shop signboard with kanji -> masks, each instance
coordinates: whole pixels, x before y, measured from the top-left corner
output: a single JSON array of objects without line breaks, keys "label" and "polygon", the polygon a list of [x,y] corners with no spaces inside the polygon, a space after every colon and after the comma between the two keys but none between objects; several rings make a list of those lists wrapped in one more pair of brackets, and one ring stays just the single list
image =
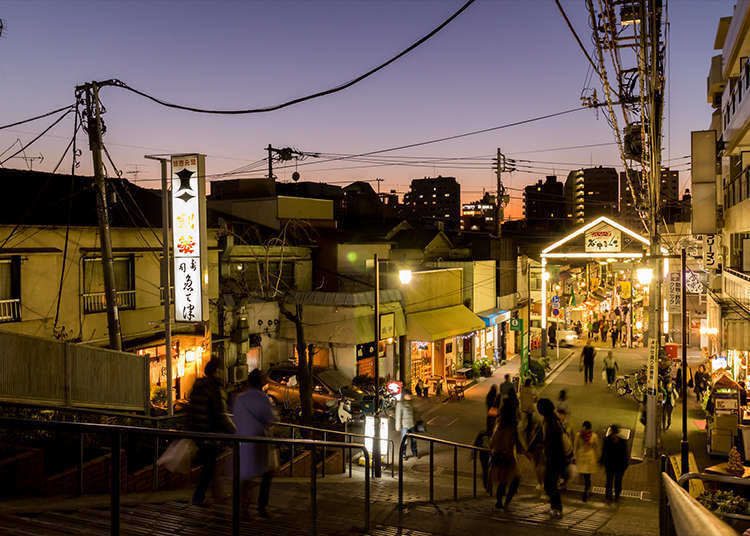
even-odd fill
[{"label": "shop signboard with kanji", "polygon": [[622,242],[621,231],[614,227],[607,225],[599,225],[585,232],[585,252],[620,252],[622,247]]},{"label": "shop signboard with kanji", "polygon": [[652,395],[656,394],[658,371],[658,357],[659,355],[657,338],[649,338],[649,351],[647,367],[647,381],[646,385],[648,394]]},{"label": "shop signboard with kanji", "polygon": [[200,322],[208,320],[208,304],[206,288],[208,276],[206,252],[207,245],[205,192],[205,156],[197,154],[171,155],[171,186],[175,311],[175,321],[180,322]]},{"label": "shop signboard with kanji", "polygon": [[679,313],[682,309],[682,293],[681,272],[670,272],[668,275],[667,285],[668,283],[668,311],[671,313]]}]

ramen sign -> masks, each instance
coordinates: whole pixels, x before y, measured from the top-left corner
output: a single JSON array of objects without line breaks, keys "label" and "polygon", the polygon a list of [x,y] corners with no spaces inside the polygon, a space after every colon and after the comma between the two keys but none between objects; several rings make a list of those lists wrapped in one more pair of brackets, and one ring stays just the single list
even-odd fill
[{"label": "ramen sign", "polygon": [[622,244],[621,230],[608,226],[603,226],[589,230],[585,232],[585,252],[620,252]]}]

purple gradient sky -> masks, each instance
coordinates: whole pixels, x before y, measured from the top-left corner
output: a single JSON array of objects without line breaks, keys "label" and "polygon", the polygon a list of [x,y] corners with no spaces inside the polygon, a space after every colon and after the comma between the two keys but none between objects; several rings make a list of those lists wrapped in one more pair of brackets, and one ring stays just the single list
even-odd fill
[{"label": "purple gradient sky", "polygon": [[[115,77],[166,100],[205,107],[242,108],[272,104],[344,82],[374,66],[426,33],[461,5],[462,1],[306,1],[161,2],[9,1],[0,13],[7,25],[0,47],[0,123],[12,122],[72,102],[75,84]],[[120,89],[102,90],[108,130],[105,140],[117,165],[126,172],[139,169],[138,181],[158,178],[158,166],[142,157],[149,152],[206,152],[208,174],[230,171],[262,158],[267,143],[327,153],[356,153],[479,129],[576,107],[588,66],[552,1],[480,0],[432,40],[373,77],[344,92],[273,113],[244,116],[207,116],[166,109]],[[705,86],[717,20],[732,13],[732,1],[674,0],[670,3],[671,35],[671,75],[664,158],[689,155],[689,132],[707,127],[711,110],[706,101]],[[605,119],[589,110],[521,127],[393,153],[397,155],[493,157],[498,145],[510,157],[556,162],[617,164],[615,146],[551,152],[526,153],[538,149],[615,141]],[[300,167],[303,180],[339,181],[384,178],[384,189],[406,190],[411,179],[439,173],[458,177],[466,202],[495,187],[494,171],[449,169],[438,167],[381,167],[341,170],[329,169],[362,164],[330,163]],[[34,168],[51,172],[72,133],[72,120],[65,120],[29,152],[45,154],[45,161]],[[0,132],[0,152],[18,138],[27,141],[49,124],[43,121]],[[585,43],[590,43],[584,2],[565,1],[564,6]],[[544,169],[537,174],[513,173],[505,184],[517,189],[544,176]],[[84,149],[80,170],[88,174],[92,168],[84,136],[79,134],[79,146]],[[512,215],[518,216],[520,191],[513,191]],[[551,165],[563,178],[574,165]],[[291,169],[278,172],[280,180],[289,180]],[[6,165],[24,167],[24,162],[15,158]],[[140,182],[142,186],[158,187],[158,182]],[[61,171],[71,171],[68,158]]]}]

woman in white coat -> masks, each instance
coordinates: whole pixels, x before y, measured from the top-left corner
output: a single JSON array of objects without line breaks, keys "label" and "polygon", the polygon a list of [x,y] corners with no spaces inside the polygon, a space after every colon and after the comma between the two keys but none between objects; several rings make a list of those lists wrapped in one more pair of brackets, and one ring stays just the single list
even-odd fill
[{"label": "woman in white coat", "polygon": [[586,502],[591,488],[591,474],[596,471],[601,449],[601,445],[598,435],[592,431],[590,421],[584,421],[581,430],[576,434],[574,442],[574,454],[577,468],[579,473],[583,476],[584,484],[583,501]]}]

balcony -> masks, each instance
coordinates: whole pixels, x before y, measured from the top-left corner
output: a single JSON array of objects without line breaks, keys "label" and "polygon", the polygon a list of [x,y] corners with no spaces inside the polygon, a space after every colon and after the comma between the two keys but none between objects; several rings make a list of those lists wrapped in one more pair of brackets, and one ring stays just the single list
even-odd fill
[{"label": "balcony", "polygon": [[722,286],[722,290],[724,295],[730,298],[734,301],[741,304],[742,306],[750,308],[750,275],[727,268],[723,269]]},{"label": "balcony", "polygon": [[745,19],[748,14],[748,9],[750,6],[750,0],[738,0],[736,4],[723,42],[722,53],[724,65],[724,77],[736,76],[739,69],[739,58],[746,55],[748,33],[746,29],[743,31]]},{"label": "balcony", "polygon": [[21,321],[21,299],[5,299],[0,301],[0,322],[17,322]]},{"label": "balcony", "polygon": [[[94,293],[86,293],[82,295],[84,314],[98,313],[106,311],[106,299],[104,291]],[[123,310],[130,310],[135,309],[135,305],[136,299],[135,290],[116,291],[116,300],[118,309]]]}]

